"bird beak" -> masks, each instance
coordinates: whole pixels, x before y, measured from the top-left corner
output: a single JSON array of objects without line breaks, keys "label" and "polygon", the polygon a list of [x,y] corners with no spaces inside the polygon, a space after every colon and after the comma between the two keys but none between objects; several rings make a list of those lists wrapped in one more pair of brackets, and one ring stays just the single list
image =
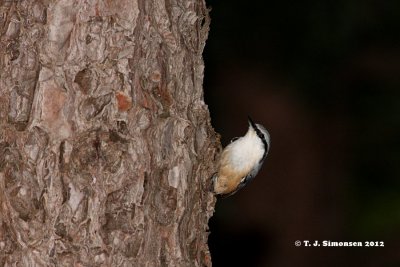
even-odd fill
[{"label": "bird beak", "polygon": [[248,120],[249,126],[253,126],[251,127],[255,128],[255,124],[251,118],[252,117],[248,116]]}]

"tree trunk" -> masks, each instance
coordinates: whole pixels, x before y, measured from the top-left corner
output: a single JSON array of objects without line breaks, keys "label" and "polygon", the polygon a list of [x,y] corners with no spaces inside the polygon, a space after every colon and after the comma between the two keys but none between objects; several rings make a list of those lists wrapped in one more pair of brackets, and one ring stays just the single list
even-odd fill
[{"label": "tree trunk", "polygon": [[204,0],[91,0],[27,0],[15,1],[5,0],[0,9],[0,220],[0,266],[211,266],[207,243],[207,223],[213,212],[215,201],[208,189],[220,141],[210,125],[208,109],[203,100],[202,84],[204,67],[202,53],[208,31],[209,20]]}]

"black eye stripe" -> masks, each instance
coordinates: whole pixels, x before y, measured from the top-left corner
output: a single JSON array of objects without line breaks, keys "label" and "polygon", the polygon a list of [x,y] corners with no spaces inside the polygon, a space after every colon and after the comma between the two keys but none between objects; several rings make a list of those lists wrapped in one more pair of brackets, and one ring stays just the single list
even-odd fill
[{"label": "black eye stripe", "polygon": [[264,146],[265,150],[263,156],[261,160],[262,161],[266,158],[269,147],[265,137],[263,133],[256,127],[255,129],[256,133],[261,140]]},{"label": "black eye stripe", "polygon": [[265,150],[263,156],[261,160],[262,161],[266,158],[268,150],[269,150],[269,146],[266,140],[266,138],[265,136],[253,121],[248,115],[248,119],[252,127],[256,132],[257,135],[261,140],[264,146]]}]

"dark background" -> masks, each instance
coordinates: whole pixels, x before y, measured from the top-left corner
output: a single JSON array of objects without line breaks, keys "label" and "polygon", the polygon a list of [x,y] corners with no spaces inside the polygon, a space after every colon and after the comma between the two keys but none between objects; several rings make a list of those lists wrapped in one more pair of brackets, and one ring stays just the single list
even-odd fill
[{"label": "dark background", "polygon": [[[211,9],[211,29],[204,55],[206,65],[204,86],[206,102],[209,106],[214,127],[221,135],[222,145],[227,145],[232,137],[243,135],[247,129],[247,115],[266,127],[271,135],[271,151],[261,171],[252,183],[232,197],[218,201],[215,216],[211,219],[209,244],[214,266],[269,266],[276,267],[309,266],[400,266],[400,1],[355,1],[347,0],[325,1],[272,1],[206,0]],[[385,248],[360,248],[294,247],[295,240],[368,241],[384,241]]]}]

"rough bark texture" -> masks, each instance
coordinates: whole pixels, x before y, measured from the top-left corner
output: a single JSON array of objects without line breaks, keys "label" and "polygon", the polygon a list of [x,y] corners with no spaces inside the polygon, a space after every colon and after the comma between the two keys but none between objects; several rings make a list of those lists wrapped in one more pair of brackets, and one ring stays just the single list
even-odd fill
[{"label": "rough bark texture", "polygon": [[0,198],[0,266],[211,266],[207,243],[207,222],[213,211],[214,199],[208,188],[220,142],[210,125],[208,109],[203,100],[202,84],[204,64],[201,56],[208,31],[208,14],[203,0],[53,0],[27,0],[15,1],[0,1]]}]

